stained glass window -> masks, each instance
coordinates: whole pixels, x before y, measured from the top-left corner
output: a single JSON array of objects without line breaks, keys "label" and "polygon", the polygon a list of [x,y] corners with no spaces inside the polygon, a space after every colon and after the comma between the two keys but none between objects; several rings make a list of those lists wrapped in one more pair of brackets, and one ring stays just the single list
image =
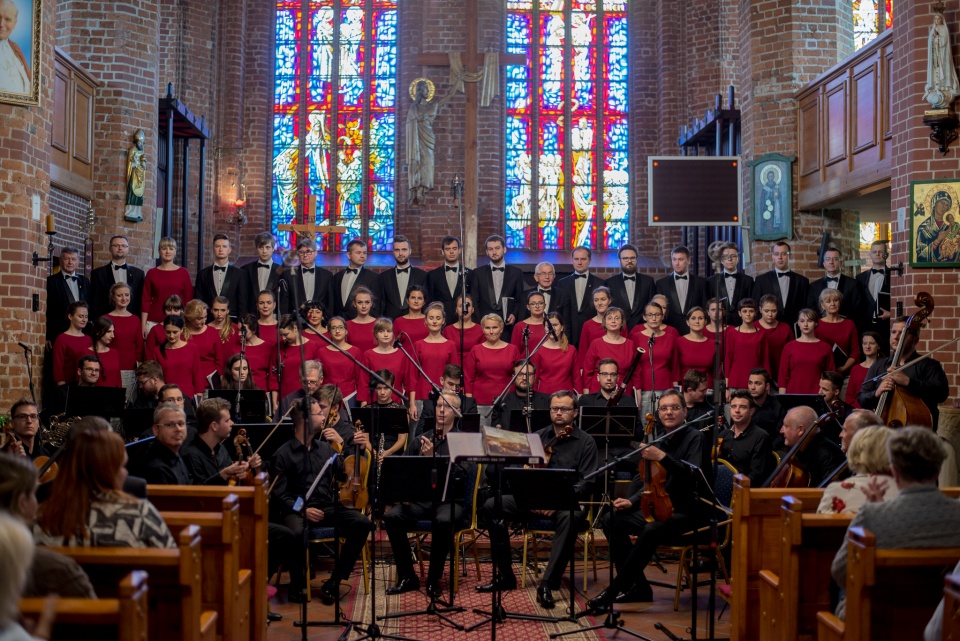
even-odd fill
[{"label": "stained glass window", "polygon": [[854,31],[854,46],[857,51],[870,42],[884,30],[892,28],[893,21],[892,16],[892,0],[879,0],[883,5],[884,11],[882,21],[878,9],[881,5],[875,0],[852,0]]},{"label": "stained glass window", "polygon": [[507,53],[526,55],[527,64],[506,66],[506,181],[505,210],[507,246],[511,248],[570,249],[580,244],[599,249],[615,249],[629,240],[628,101],[627,0],[507,0]]},{"label": "stained glass window", "polygon": [[372,251],[386,251],[392,248],[395,196],[395,120],[397,53],[397,0],[277,0],[275,86],[273,131],[272,229],[284,249],[290,246],[291,234],[278,231],[276,226],[294,221],[347,227],[347,233],[325,236],[323,250],[341,250],[354,238],[365,237]]}]

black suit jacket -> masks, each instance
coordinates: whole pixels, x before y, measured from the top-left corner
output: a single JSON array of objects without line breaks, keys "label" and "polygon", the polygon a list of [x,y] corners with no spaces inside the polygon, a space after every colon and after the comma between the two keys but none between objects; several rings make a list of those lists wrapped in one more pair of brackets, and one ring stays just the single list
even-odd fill
[{"label": "black suit jacket", "polygon": [[[738,302],[744,298],[752,297],[754,286],[754,278],[739,271],[735,276],[735,284],[733,296],[727,303],[727,315],[726,322],[728,326],[738,326],[741,322],[738,312]],[[718,296],[717,283],[720,279],[719,298],[727,298],[726,276],[714,274],[707,281],[704,302]],[[759,318],[759,301],[755,301],[758,306],[757,318]]]},{"label": "black suit jacket", "polygon": [[678,296],[673,273],[672,272],[667,276],[656,281],[656,291],[668,298],[669,311],[666,320],[667,324],[675,328],[681,336],[689,333],[689,328],[686,323],[685,313],[695,306],[703,306],[708,298],[706,290],[706,280],[688,271],[688,284],[686,301],[681,310],[680,300]]},{"label": "black suit jacket", "polygon": [[[91,320],[108,313],[114,309],[109,294],[111,287],[115,284],[113,263],[111,262],[92,270],[90,281],[91,286],[89,302],[92,306],[90,316]],[[139,318],[141,311],[142,290],[145,276],[144,271],[127,263],[127,283],[131,292],[131,300],[127,310]]]},{"label": "black suit jacket", "polygon": [[637,272],[634,302],[632,308],[628,303],[628,298],[624,281],[624,275],[620,273],[607,279],[604,284],[610,289],[613,299],[613,306],[619,307],[625,311],[627,324],[630,329],[643,322],[644,307],[657,292],[656,284],[651,277]]},{"label": "black suit jacket", "polygon": [[[560,315],[565,328],[572,327],[572,303],[566,291],[553,286],[551,290],[549,307],[545,310],[545,314],[556,312]],[[530,313],[524,301],[519,319],[520,321],[530,317]],[[522,292],[522,300],[526,301],[529,294],[540,290],[537,286]]]},{"label": "black suit jacket", "polygon": [[[243,296],[245,289],[243,285],[243,275],[240,269],[229,263],[226,268],[225,276],[221,290],[221,294],[230,300],[231,317],[236,319],[239,310],[246,305]],[[201,300],[211,307],[214,299],[218,296],[213,278],[213,264],[200,270],[195,280],[194,291],[194,297]]]},{"label": "black suit jacket", "polygon": [[[840,274],[837,288],[843,296],[840,308],[840,315],[853,321],[860,333],[866,330],[867,309],[867,298],[860,283],[856,280],[843,274]],[[807,299],[807,306],[819,312],[818,302],[820,294],[827,288],[826,277],[811,282]]]},{"label": "black suit jacket", "polygon": [[[445,263],[427,273],[427,281],[430,301],[441,302],[444,306],[447,324],[456,322],[458,318],[455,307],[456,297],[461,295],[462,289],[461,282],[459,278],[452,297],[447,283],[445,273]],[[465,273],[462,281],[467,287],[468,294],[470,292],[469,285],[472,279],[470,270],[465,268]],[[476,322],[480,322],[480,317],[475,314],[474,318]]]},{"label": "black suit jacket", "polygon": [[[282,307],[283,313],[294,313],[297,301],[301,305],[307,301],[301,273],[302,267],[298,266],[293,270],[293,274],[286,272],[283,277],[286,283],[286,289],[282,295]],[[312,276],[314,280],[314,292],[313,299],[321,303],[325,310],[333,310],[332,288],[333,284],[333,275],[329,270],[316,266]],[[297,298],[294,297],[294,288],[296,288]],[[312,277],[308,272],[305,277]],[[329,316],[333,315],[328,311]]]},{"label": "black suit jacket", "polygon": [[500,297],[511,297],[515,301],[509,310],[501,310],[501,301],[496,299],[491,265],[487,264],[479,267],[470,272],[470,281],[468,285],[468,290],[473,295],[476,306],[476,316],[478,320],[487,314],[494,313],[505,319],[512,313],[518,321],[522,315],[526,313],[526,302],[524,287],[524,276],[522,270],[516,266],[504,265],[504,277]]},{"label": "black suit jacket", "polygon": [[[357,288],[363,286],[368,288],[375,296],[378,288],[378,277],[376,273],[365,267],[360,267],[346,300],[342,300],[341,287],[346,273],[346,269],[340,271],[333,275],[331,297],[333,304],[333,315],[339,315],[349,320],[355,317],[357,313],[353,307],[349,306],[349,302]],[[376,298],[370,314],[375,317],[379,317],[381,306]]]},{"label": "black suit jacket", "polygon": [[778,320],[792,325],[797,321],[800,310],[806,307],[810,283],[806,277],[788,270],[789,287],[787,301],[783,301],[777,275],[775,270],[771,270],[760,275],[755,279],[752,296],[760,305],[760,299],[766,295],[772,295],[776,297],[779,307]]},{"label": "black suit jacket", "polygon": [[571,303],[572,326],[566,326],[568,338],[573,344],[579,347],[579,340],[583,324],[597,314],[592,301],[592,293],[595,288],[603,285],[604,281],[590,272],[587,277],[585,291],[582,303],[578,308],[576,296],[576,278],[574,273],[556,281],[554,287],[566,291]]},{"label": "black suit jacket", "polygon": [[[46,298],[47,302],[46,315],[46,340],[53,342],[60,334],[67,330],[70,324],[67,318],[67,310],[70,304],[74,302],[68,286],[62,273],[58,273],[47,276],[46,287]],[[76,273],[79,299],[90,302],[91,285],[86,276]]]},{"label": "black suit jacket", "polygon": [[884,277],[878,297],[875,299],[870,292],[869,285],[872,271],[868,270],[857,275],[856,280],[860,283],[868,308],[864,310],[864,329],[877,332],[881,336],[880,346],[883,353],[890,353],[889,344],[890,320],[877,321],[881,309],[891,311],[890,284],[890,273],[889,268],[884,268]]},{"label": "black suit jacket", "polygon": [[[404,315],[408,310],[404,307],[406,292],[400,292],[398,284],[396,266],[382,271],[377,278],[377,286],[375,290],[382,316],[394,319]],[[430,295],[427,283],[427,272],[421,269],[409,266],[408,288],[413,285],[422,286],[426,291],[425,296],[430,303]]]},{"label": "black suit jacket", "polygon": [[[241,312],[257,315],[256,303],[260,292],[259,279],[259,259],[246,264],[239,268],[241,272]],[[272,262],[272,267],[268,270],[269,274],[266,289],[273,291],[283,276],[284,269],[282,264]]]}]

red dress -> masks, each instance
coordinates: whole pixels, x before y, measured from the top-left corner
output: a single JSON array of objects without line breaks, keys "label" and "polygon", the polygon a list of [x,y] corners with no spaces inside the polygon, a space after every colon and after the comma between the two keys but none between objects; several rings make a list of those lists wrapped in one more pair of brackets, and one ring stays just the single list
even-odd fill
[{"label": "red dress", "polygon": [[272,325],[259,325],[258,337],[270,344],[276,346],[278,338],[278,324],[274,324]]},{"label": "red dress", "polygon": [[[402,345],[409,354],[414,355],[416,343],[425,338],[429,335],[429,330],[426,325],[425,319],[408,319],[400,317],[394,320],[394,329],[395,337],[402,341]],[[401,338],[401,331],[405,334]],[[418,391],[418,398],[420,398]]]},{"label": "red dress", "polygon": [[531,324],[524,321],[519,321],[515,326],[512,333],[510,342],[517,348],[523,358],[524,354],[524,347],[523,338],[524,328],[530,327],[530,334],[528,340],[528,349],[532,352],[536,346],[544,336],[546,331],[545,324]]},{"label": "red dress", "polygon": [[711,389],[713,385],[716,346],[714,341],[710,339],[699,342],[690,341],[685,337],[681,337],[676,343],[678,358],[678,375],[682,381],[683,376],[691,369],[701,371],[707,375],[707,384]]},{"label": "red dress", "polygon": [[778,322],[778,325],[772,329],[767,329],[760,325],[758,321],[753,325],[766,335],[767,346],[770,365],[770,372],[772,377],[776,377],[779,371],[781,355],[786,344],[794,339],[794,335],[790,325],[784,322]]},{"label": "red dress", "polygon": [[581,386],[589,393],[599,392],[599,384],[597,377],[599,361],[609,357],[617,361],[619,374],[618,384],[622,382],[622,378],[631,363],[636,350],[634,342],[627,338],[623,344],[612,344],[601,338],[592,342],[583,360]]},{"label": "red dress", "polygon": [[725,360],[725,371],[729,389],[747,389],[750,371],[761,367],[770,370],[767,344],[764,332],[758,331],[749,333],[741,332],[739,328],[729,327],[726,331]]},{"label": "red dress", "polygon": [[583,367],[584,360],[591,344],[597,340],[601,339],[606,333],[601,322],[597,322],[592,318],[583,324],[581,331],[580,340],[578,350],[581,368]]},{"label": "red dress", "polygon": [[187,269],[180,267],[169,271],[152,268],[147,271],[144,282],[141,309],[148,313],[147,320],[153,322],[162,323],[165,315],[163,308],[166,299],[172,295],[179,295],[184,306],[193,299],[193,286]]},{"label": "red dress", "polygon": [[679,376],[677,341],[679,337],[666,332],[661,336],[656,338],[653,349],[654,367],[654,373],[652,378],[651,375],[649,337],[640,333],[635,335],[634,342],[648,351],[640,357],[640,365],[635,372],[632,383],[635,389],[649,391],[652,384],[656,384],[657,390],[665,390],[673,386],[674,382],[678,381]]},{"label": "red dress", "polygon": [[[456,343],[449,339],[442,343],[427,342],[426,340],[418,340],[415,345],[415,351],[416,357],[421,367],[432,382],[439,386],[445,365],[457,362]],[[418,376],[418,383],[416,389],[416,399],[423,400],[427,398],[431,390],[431,385],[422,377]]]},{"label": "red dress", "polygon": [[778,379],[778,386],[791,394],[819,394],[819,383],[821,374],[825,371],[832,370],[834,366],[831,348],[822,340],[814,343],[795,340],[786,345],[781,356],[781,361]]},{"label": "red dress", "polygon": [[107,351],[96,353],[101,363],[101,374],[96,384],[97,387],[122,387],[120,357],[118,350],[112,348]]},{"label": "red dress", "polygon": [[[302,387],[300,380],[301,368],[301,353],[300,346],[284,344],[281,348],[280,355],[282,356],[283,368],[279,383],[279,398],[283,398]],[[303,345],[303,359],[308,360],[319,360],[319,346],[314,342],[305,341]]]},{"label": "red dress", "polygon": [[160,345],[166,343],[165,327],[161,324],[156,324],[149,332],[145,343],[145,347],[144,351],[146,360],[157,360],[157,351]]},{"label": "red dress", "polygon": [[256,345],[246,345],[244,353],[250,370],[250,374],[257,388],[267,391],[273,391],[277,390],[276,381],[276,373],[273,369],[276,359],[276,345],[266,342]]},{"label": "red dress", "polygon": [[857,409],[861,408],[857,398],[860,391],[863,385],[869,368],[864,366],[862,363],[859,363],[851,368],[847,384],[847,388],[845,397],[845,401]]},{"label": "red dress", "polygon": [[[361,373],[360,368],[342,353],[334,347],[328,345],[319,351],[319,359],[323,366],[324,382],[336,385],[341,391],[345,399],[356,392]],[[362,356],[360,350],[352,345],[345,350],[359,361]]]},{"label": "red dress", "polygon": [[[393,373],[395,377],[393,387],[409,396],[410,391],[415,391],[419,375],[414,369],[413,371],[417,376],[411,375],[412,366],[407,358],[399,349],[395,349],[392,353],[384,354],[372,349],[363,354],[362,363],[375,372],[385,369]],[[373,397],[370,388],[370,376],[365,372],[361,370],[357,393],[357,400],[363,403],[370,403]],[[391,397],[394,402],[401,403],[401,399],[394,393]]]},{"label": "red dress", "polygon": [[136,315],[122,316],[114,316],[108,313],[107,317],[114,323],[114,338],[109,348],[118,352],[121,370],[134,370],[138,362],[144,361],[144,341],[142,335],[142,326],[141,321]]},{"label": "red dress", "polygon": [[[479,323],[464,330],[464,343],[463,347],[464,361],[474,346],[480,345],[484,340],[482,329]],[[460,329],[452,325],[448,325],[443,330],[442,335],[449,340],[453,341],[455,345],[454,350],[457,356],[456,363],[459,364],[460,344]]]},{"label": "red dress", "polygon": [[[642,343],[637,339],[637,335],[642,333],[645,328],[645,323],[641,323],[637,325],[630,331],[629,338],[635,341],[635,344],[642,346]],[[662,325],[662,330],[676,338],[679,338],[679,332],[673,326],[667,325]],[[645,340],[649,337],[644,336]]]},{"label": "red dress", "polygon": [[373,329],[375,322],[364,324],[356,323],[355,320],[348,320],[346,323],[347,334],[346,341],[355,346],[360,350],[361,354],[365,354],[367,351],[376,347],[377,343]]},{"label": "red dress", "polygon": [[513,367],[515,362],[521,358],[519,352],[515,346],[510,344],[498,349],[487,347],[485,343],[473,347],[465,357],[464,367],[465,373],[465,388],[467,393],[472,394],[478,405],[491,405],[496,396],[501,393],[513,376]]},{"label": "red dress", "polygon": [[[239,353],[241,350],[241,337],[239,329],[236,324],[231,324],[232,331],[226,340],[221,339],[221,352],[225,363],[235,354]],[[217,333],[219,336],[219,331],[213,328]]]},{"label": "red dress", "polygon": [[196,346],[201,359],[201,372],[204,377],[213,372],[219,373],[223,372],[225,361],[222,350],[222,344],[218,332],[214,329],[206,326],[204,332],[197,334],[192,334],[187,340],[188,343]]},{"label": "red dress", "polygon": [[200,355],[195,346],[188,343],[181,348],[157,350],[157,362],[161,365],[164,375],[164,381],[169,384],[177,384],[184,396],[192,398],[196,394],[200,393],[207,387],[207,382],[200,369]]},{"label": "red dress", "polygon": [[556,348],[543,347],[533,356],[532,361],[536,367],[537,378],[534,390],[550,394],[560,390],[568,390],[572,391],[580,389],[579,359],[576,348],[572,345],[568,345],[566,351]]},{"label": "red dress", "polygon": [[[838,323],[830,323],[821,319],[815,331],[815,335],[832,349],[835,343],[849,358],[854,359],[855,363],[859,363],[861,356],[860,342],[856,327],[850,319],[843,319]],[[831,366],[831,370],[836,369],[835,361]]]},{"label": "red dress", "polygon": [[76,382],[78,362],[83,355],[91,352],[92,340],[88,335],[74,336],[64,333],[56,338],[53,349],[53,373],[55,382],[71,384]]}]

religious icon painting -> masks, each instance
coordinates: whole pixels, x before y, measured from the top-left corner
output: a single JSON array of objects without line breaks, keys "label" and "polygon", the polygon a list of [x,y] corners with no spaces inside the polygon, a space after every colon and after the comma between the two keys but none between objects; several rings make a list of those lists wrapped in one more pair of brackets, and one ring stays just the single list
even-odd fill
[{"label": "religious icon painting", "polygon": [[940,180],[910,181],[911,202],[910,213],[910,266],[915,267],[935,268],[948,267],[960,267],[960,201],[957,196],[960,192],[960,180]]},{"label": "religious icon painting", "polygon": [[752,239],[757,240],[778,240],[792,237],[792,203],[792,164],[796,157],[777,154],[767,154],[747,163],[752,169],[752,210]]},{"label": "religious icon painting", "polygon": [[39,105],[40,71],[41,65],[40,54],[42,11],[42,0],[0,0],[0,102],[27,105]]}]

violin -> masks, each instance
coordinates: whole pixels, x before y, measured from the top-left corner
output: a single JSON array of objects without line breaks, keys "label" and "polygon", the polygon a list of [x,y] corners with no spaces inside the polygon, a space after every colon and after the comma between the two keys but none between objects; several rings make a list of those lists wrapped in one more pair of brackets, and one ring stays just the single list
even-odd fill
[{"label": "violin", "polygon": [[554,445],[559,441],[570,437],[573,432],[573,425],[562,427],[555,435],[555,436],[544,444],[544,463],[535,467],[548,467],[551,458]]},{"label": "violin", "polygon": [[[339,494],[340,502],[345,506],[363,510],[369,501],[366,480],[370,463],[369,457],[364,456],[363,446],[355,445],[354,453],[347,456],[344,461],[344,470],[347,476],[346,480],[339,484]],[[354,422],[355,434],[366,431],[360,420]]]},{"label": "violin", "polygon": [[[248,461],[252,458],[253,454],[252,448],[246,432],[245,428],[240,428],[234,438],[234,444],[237,455],[237,460],[241,462]],[[240,485],[249,486],[254,484],[254,481],[259,471],[249,467],[245,475],[239,479]],[[238,483],[237,477],[232,477],[228,482],[229,487],[236,486]]]},{"label": "violin", "polygon": [[820,431],[821,426],[830,420],[836,420],[844,410],[844,403],[839,397],[829,403],[830,409],[808,428],[797,442],[783,458],[778,466],[764,484],[764,488],[791,488],[808,487],[810,483],[810,476],[804,464],[796,456],[805,452],[816,436]]},{"label": "violin", "polygon": [[[674,509],[669,495],[665,488],[666,478],[666,471],[660,462],[642,459],[639,465],[639,472],[643,475],[644,487],[641,497],[641,512],[648,522],[658,521],[662,522],[667,520],[673,515]],[[645,428],[645,442],[649,443],[653,436],[654,424],[654,416],[651,412],[646,415],[647,422]]]},{"label": "violin", "polygon": [[[898,428],[908,424],[932,427],[932,416],[929,409],[922,400],[899,385],[890,390],[884,391],[880,397],[875,411],[890,428]],[[901,334],[894,354],[890,362],[894,367],[898,367],[903,355],[904,343],[908,332],[917,334],[934,309],[934,302],[930,293],[920,292],[916,295],[914,302],[920,309],[909,317]]]}]

